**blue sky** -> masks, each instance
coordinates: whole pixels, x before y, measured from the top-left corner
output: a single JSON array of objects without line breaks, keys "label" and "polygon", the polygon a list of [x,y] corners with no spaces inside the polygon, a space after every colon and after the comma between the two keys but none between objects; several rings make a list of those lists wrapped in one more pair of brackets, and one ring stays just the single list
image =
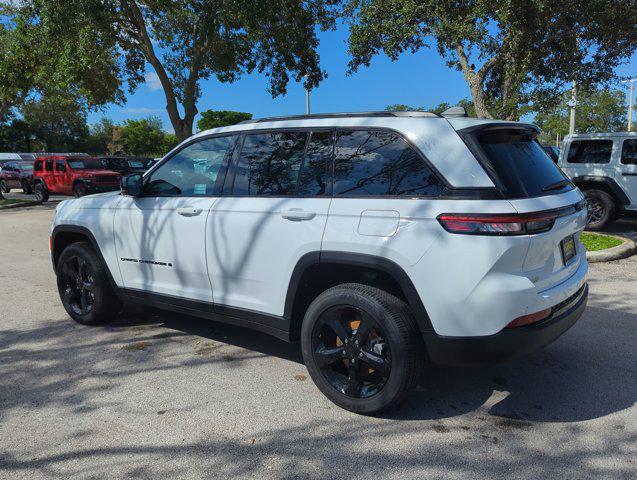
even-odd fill
[{"label": "blue sky", "polygon": [[[321,33],[319,50],[322,66],[328,73],[328,77],[311,94],[311,113],[382,110],[388,105],[402,103],[414,106],[432,107],[443,101],[453,104],[463,98],[470,96],[468,88],[460,72],[448,68],[434,49],[423,49],[415,54],[405,53],[394,63],[383,55],[375,57],[369,68],[363,68],[351,76],[346,75],[348,58],[346,42],[347,30],[343,26],[336,31]],[[245,111],[253,113],[255,117],[298,114],[305,113],[305,92],[300,84],[289,83],[287,95],[274,98],[267,92],[268,80],[264,75],[253,74],[244,76],[234,84],[223,84],[214,79],[202,82],[202,95],[198,103],[199,112],[209,109]],[[168,131],[173,131],[165,109],[164,95],[154,71],[149,65],[146,84],[139,87],[123,106],[110,106],[102,112],[94,112],[89,115],[89,123],[93,123],[103,116],[108,116],[117,123],[129,118],[141,118],[151,115],[159,116],[164,121],[164,128]],[[617,74],[637,76],[637,53],[627,63],[618,68]]]}]

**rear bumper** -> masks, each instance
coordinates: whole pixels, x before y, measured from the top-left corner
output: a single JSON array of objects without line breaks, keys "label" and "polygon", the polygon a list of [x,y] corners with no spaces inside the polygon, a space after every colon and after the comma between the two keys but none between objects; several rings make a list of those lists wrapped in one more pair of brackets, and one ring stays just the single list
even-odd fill
[{"label": "rear bumper", "polygon": [[554,311],[550,318],[537,324],[505,330],[493,335],[481,337],[447,337],[437,335],[433,332],[425,335],[425,342],[430,360],[436,364],[449,365],[472,365],[490,363],[499,363],[527,355],[553,342],[574,324],[581,316],[587,304],[588,292],[588,285],[584,284],[582,288],[570,298],[554,307]]}]

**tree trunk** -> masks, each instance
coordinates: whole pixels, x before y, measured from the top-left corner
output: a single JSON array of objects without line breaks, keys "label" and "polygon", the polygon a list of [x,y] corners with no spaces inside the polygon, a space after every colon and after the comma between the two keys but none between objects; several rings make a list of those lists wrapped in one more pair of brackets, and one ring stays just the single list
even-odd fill
[{"label": "tree trunk", "polygon": [[483,85],[486,74],[496,61],[495,57],[489,59],[476,73],[474,66],[470,64],[462,46],[457,44],[456,51],[462,73],[469,86],[477,117],[484,118],[493,119],[493,117],[486,107],[486,97]]}]

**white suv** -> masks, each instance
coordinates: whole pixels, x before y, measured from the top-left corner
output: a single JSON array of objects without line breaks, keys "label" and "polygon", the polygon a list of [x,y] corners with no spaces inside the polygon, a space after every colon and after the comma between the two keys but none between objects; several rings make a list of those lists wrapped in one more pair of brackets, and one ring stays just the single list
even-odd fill
[{"label": "white suv", "polygon": [[626,212],[637,212],[637,132],[625,133],[603,133],[570,135],[565,138],[558,164],[572,180],[583,192],[587,201],[589,213],[588,229],[599,231]]},{"label": "white suv", "polygon": [[463,116],[384,112],[323,115],[258,120],[202,132],[185,141],[142,176],[136,173],[122,179],[122,193],[106,193],[60,203],[51,234],[51,253],[62,301],[69,315],[80,323],[94,324],[112,319],[126,300],[252,328],[287,341],[299,340],[308,371],[318,388],[336,405],[368,415],[397,405],[418,380],[425,362],[461,365],[501,361],[529,353],[553,341],[575,323],[585,309],[587,260],[579,238],[587,219],[582,193],[566,178],[536,141],[537,127],[528,124],[470,119]]}]

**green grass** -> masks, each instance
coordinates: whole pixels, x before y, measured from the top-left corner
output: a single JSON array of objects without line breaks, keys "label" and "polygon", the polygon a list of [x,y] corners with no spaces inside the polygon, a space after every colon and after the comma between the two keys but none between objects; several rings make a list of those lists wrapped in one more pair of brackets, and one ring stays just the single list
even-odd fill
[{"label": "green grass", "polygon": [[584,245],[587,251],[596,251],[605,249],[613,247],[620,245],[622,241],[610,236],[598,234],[594,234],[586,232],[581,234],[581,241]]},{"label": "green grass", "polygon": [[5,199],[0,199],[0,207],[18,203],[29,202],[33,200],[15,199],[9,199],[3,198]]}]

